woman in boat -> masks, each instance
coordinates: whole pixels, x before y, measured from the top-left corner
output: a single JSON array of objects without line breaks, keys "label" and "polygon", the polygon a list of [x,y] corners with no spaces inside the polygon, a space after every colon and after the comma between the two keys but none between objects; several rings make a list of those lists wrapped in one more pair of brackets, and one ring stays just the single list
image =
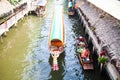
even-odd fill
[{"label": "woman in boat", "polygon": [[90,56],[90,52],[88,48],[86,48],[86,49],[82,51],[81,58],[84,60],[88,60],[89,61]]},{"label": "woman in boat", "polygon": [[101,49],[100,56],[102,57],[106,56],[106,53],[104,47]]},{"label": "woman in boat", "polygon": [[77,45],[82,48],[86,47],[86,46],[85,42],[81,42]]},{"label": "woman in boat", "polygon": [[101,51],[100,54],[101,57],[104,57],[105,55],[105,51]]},{"label": "woman in boat", "polygon": [[81,36],[76,39],[80,42],[82,42],[80,41],[84,42],[84,38]]},{"label": "woman in boat", "polygon": [[79,46],[80,42],[84,42],[84,38],[80,36],[80,37],[77,38],[76,41],[77,46]]}]

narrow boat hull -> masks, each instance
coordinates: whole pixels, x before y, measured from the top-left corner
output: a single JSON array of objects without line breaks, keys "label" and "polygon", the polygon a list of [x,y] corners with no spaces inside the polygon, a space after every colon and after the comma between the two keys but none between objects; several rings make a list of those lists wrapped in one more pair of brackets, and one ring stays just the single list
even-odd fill
[{"label": "narrow boat hull", "polygon": [[63,52],[64,50],[65,38],[64,23],[63,19],[64,21],[63,16],[63,7],[59,5],[58,4],[55,8],[53,16],[52,24],[50,29],[49,42],[49,49],[51,53],[51,54],[58,53],[59,54]]},{"label": "narrow boat hull", "polygon": [[79,39],[81,38],[77,38],[76,44],[77,48],[78,57],[81,64],[84,70],[94,70],[93,61],[92,56],[91,58],[91,54],[90,56],[87,60],[87,58],[82,58],[81,55],[83,51],[84,49],[85,51],[85,46],[86,48],[87,44],[84,38]]},{"label": "narrow boat hull", "polygon": [[92,61],[93,63],[93,61],[91,58],[90,61],[86,62],[83,62],[82,58],[81,58],[80,54],[78,54],[80,62],[81,63],[84,70],[93,70],[94,68]]}]

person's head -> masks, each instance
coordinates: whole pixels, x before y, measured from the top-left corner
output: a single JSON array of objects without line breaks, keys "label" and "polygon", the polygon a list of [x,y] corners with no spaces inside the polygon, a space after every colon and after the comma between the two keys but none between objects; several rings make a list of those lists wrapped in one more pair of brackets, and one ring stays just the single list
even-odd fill
[{"label": "person's head", "polygon": [[90,50],[88,48],[85,49]]},{"label": "person's head", "polygon": [[84,41],[84,38],[81,36],[79,37],[80,41]]},{"label": "person's head", "polygon": [[88,46],[86,46],[85,49],[88,49]]},{"label": "person's head", "polygon": [[88,47],[86,50],[87,51],[89,51]]}]

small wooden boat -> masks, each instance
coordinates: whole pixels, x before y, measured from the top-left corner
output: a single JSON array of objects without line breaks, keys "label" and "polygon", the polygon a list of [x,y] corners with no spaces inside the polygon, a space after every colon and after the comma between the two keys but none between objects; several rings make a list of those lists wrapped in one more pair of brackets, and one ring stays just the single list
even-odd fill
[{"label": "small wooden boat", "polygon": [[94,69],[93,62],[92,58],[89,58],[87,62],[87,60],[85,61],[84,62],[80,54],[78,55],[79,57],[79,59],[81,63],[84,70],[93,70]]},{"label": "small wooden boat", "polygon": [[58,66],[57,59],[62,52],[64,51],[65,37],[64,28],[63,13],[63,7],[61,5],[57,5],[55,8],[53,16],[53,19],[50,31],[49,39],[48,46],[49,44],[49,49],[53,59],[53,69],[54,71],[59,69]]},{"label": "small wooden boat", "polygon": [[46,11],[45,9],[46,9],[47,0],[40,0],[37,5],[37,9],[36,10],[37,16],[44,16]]},{"label": "small wooden boat", "polygon": [[73,2],[74,1],[70,0],[68,3],[68,14],[69,16],[73,16],[75,14]]},{"label": "small wooden boat", "polygon": [[80,62],[84,70],[93,70],[94,68],[93,64],[93,60],[91,55],[91,53],[89,57],[85,58],[82,57],[83,51],[87,50],[86,49],[86,45],[87,46],[85,41],[83,37],[79,37],[79,39],[78,37],[76,43],[77,47],[77,51]]},{"label": "small wooden boat", "polygon": [[52,54],[54,54],[54,51],[58,53],[59,54],[63,52],[64,51],[64,47],[65,39],[64,41],[65,37],[64,28],[63,13],[63,7],[59,5],[57,6],[56,6],[54,11],[52,25],[50,30],[49,41],[49,49]]}]

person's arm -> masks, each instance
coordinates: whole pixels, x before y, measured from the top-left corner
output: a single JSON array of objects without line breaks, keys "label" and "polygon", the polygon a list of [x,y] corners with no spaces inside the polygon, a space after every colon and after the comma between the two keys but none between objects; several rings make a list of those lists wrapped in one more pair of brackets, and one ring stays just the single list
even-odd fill
[{"label": "person's arm", "polygon": [[90,57],[90,51],[88,49],[88,57]]}]

